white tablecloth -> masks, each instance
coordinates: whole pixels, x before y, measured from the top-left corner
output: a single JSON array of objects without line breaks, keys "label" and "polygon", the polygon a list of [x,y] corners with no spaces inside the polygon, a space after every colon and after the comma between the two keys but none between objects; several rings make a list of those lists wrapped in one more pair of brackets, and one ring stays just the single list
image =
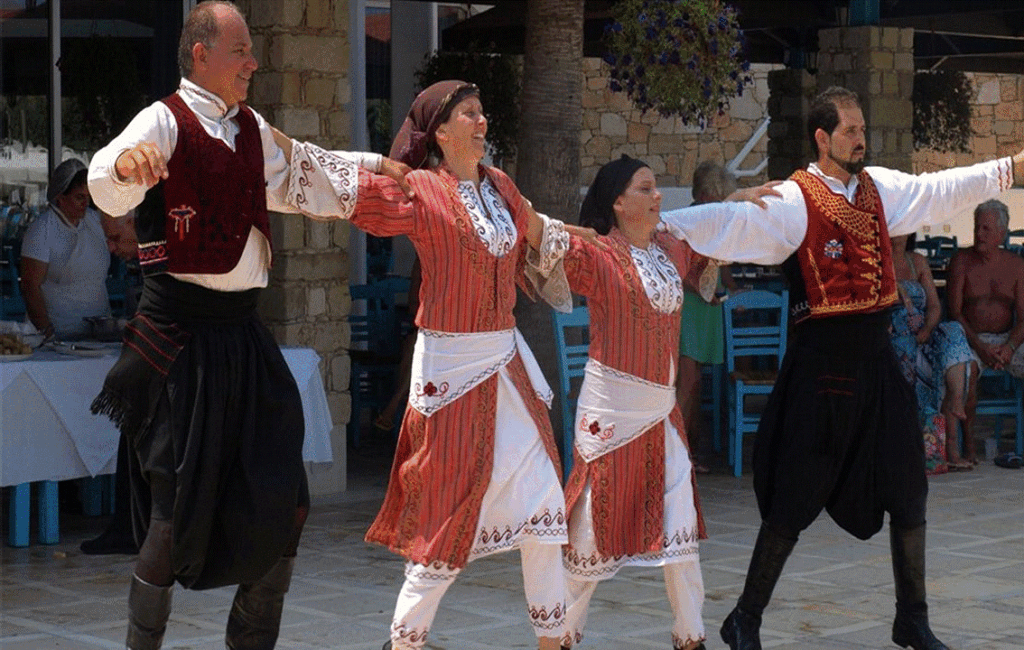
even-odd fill
[{"label": "white tablecloth", "polygon": [[[113,473],[115,469],[119,434],[108,417],[90,414],[89,406],[99,391],[106,375],[117,359],[118,349],[112,346],[110,353],[101,357],[86,358],[59,354],[52,351],[38,351],[25,361],[0,362],[0,429],[2,436],[0,447],[0,485],[5,486],[40,480],[59,480]],[[318,367],[319,357],[315,350],[285,347],[282,351],[301,393],[305,426],[303,457],[306,461],[324,463],[333,461],[330,434],[332,423],[322,380]]]}]

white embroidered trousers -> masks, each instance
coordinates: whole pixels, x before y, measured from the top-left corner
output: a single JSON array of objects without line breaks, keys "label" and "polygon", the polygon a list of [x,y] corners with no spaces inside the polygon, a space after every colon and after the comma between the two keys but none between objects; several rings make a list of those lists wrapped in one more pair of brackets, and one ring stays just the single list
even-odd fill
[{"label": "white embroidered trousers", "polygon": [[[693,560],[663,565],[667,595],[674,617],[672,632],[673,647],[679,649],[696,642],[706,640],[706,635],[702,617],[702,610],[704,598],[704,588],[699,561]],[[588,613],[589,603],[599,582],[590,580],[577,580],[569,576],[567,580],[567,590],[569,602],[565,620],[565,628],[568,636],[573,639],[574,645],[582,640]]]},{"label": "white embroidered trousers", "polygon": [[[393,650],[418,650],[423,647],[443,596],[459,574],[459,570],[444,566],[407,563],[405,573],[406,578],[397,601],[390,634]],[[520,547],[525,594],[530,622],[537,636],[565,638],[565,590],[560,546],[555,544],[541,544],[527,540]]]}]

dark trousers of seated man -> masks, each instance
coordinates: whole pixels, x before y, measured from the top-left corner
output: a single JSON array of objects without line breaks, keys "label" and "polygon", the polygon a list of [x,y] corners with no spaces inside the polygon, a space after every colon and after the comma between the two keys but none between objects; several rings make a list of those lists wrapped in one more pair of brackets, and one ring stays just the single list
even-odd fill
[{"label": "dark trousers of seated man", "polygon": [[889,513],[891,550],[896,592],[896,616],[893,628],[893,642],[923,650],[946,648],[932,634],[928,625],[925,586],[925,517],[928,485],[925,473],[923,438],[917,419],[916,396],[902,375],[890,343],[887,312],[804,321],[796,326],[777,381],[759,425],[754,453],[754,485],[762,521],[741,597],[720,631],[732,650],[759,650],[761,617],[799,535],[825,510],[843,528],[860,539],[868,539],[882,528],[885,513]]}]

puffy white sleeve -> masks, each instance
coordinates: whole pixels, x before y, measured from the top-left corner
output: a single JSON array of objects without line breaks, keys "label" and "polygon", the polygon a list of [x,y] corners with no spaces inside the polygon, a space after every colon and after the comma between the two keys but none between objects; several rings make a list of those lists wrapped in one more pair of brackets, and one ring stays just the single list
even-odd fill
[{"label": "puffy white sleeve", "polygon": [[973,165],[917,175],[880,167],[867,168],[878,190],[884,208],[890,236],[895,236],[913,233],[924,225],[941,223],[955,217],[960,211],[970,208],[1011,188],[1013,183],[1013,170],[1012,159],[1008,157]]},{"label": "puffy white sleeve", "polygon": [[359,162],[363,157],[345,152],[331,152],[311,143],[293,141],[289,178],[283,200],[295,211],[299,211],[308,216],[321,219],[347,219],[351,217],[357,201],[359,186]]},{"label": "puffy white sleeve", "polygon": [[563,222],[537,213],[543,223],[541,245],[538,251],[527,247],[526,262],[523,271],[526,278],[533,286],[541,298],[555,309],[563,313],[571,313],[573,306],[569,285],[563,262],[565,255],[569,248],[569,235],[565,230]]},{"label": "puffy white sleeve", "polygon": [[807,208],[801,191],[795,182],[787,181],[775,187],[782,197],[764,197],[765,210],[750,202],[710,203],[663,212],[661,217],[666,229],[678,238],[686,241],[694,251],[707,257],[725,261],[769,265],[779,264],[796,251],[806,235],[807,223]]},{"label": "puffy white sleeve", "polygon": [[176,147],[177,133],[177,124],[169,108],[159,100],[142,110],[121,133],[92,157],[88,171],[88,182],[91,198],[102,211],[113,216],[123,216],[142,202],[149,187],[119,180],[114,167],[117,157],[125,151],[143,142],[152,142],[168,161]]},{"label": "puffy white sleeve", "polygon": [[[293,169],[283,150],[276,143],[266,120],[253,110],[260,131],[264,160],[264,169],[268,209],[279,212],[294,213],[301,211],[289,201],[289,191]],[[379,173],[382,159],[381,154],[357,152],[331,151],[326,153],[339,159],[345,160],[374,173]],[[293,161],[295,157],[294,148],[304,146],[293,140]]]}]

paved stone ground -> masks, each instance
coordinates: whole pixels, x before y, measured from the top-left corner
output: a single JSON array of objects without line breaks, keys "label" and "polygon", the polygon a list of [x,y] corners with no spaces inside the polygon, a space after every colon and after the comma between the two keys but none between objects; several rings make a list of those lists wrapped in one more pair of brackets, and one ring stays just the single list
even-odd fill
[{"label": "paved stone ground", "polygon": [[[933,629],[955,650],[974,648],[989,650],[1024,649],[1024,471],[1003,470],[987,462],[971,472],[930,478],[928,578]],[[315,504],[303,540],[277,648],[292,650],[377,650],[385,639],[390,615],[402,578],[402,562],[383,549],[365,544],[361,539],[382,498],[389,458],[387,448],[370,444],[350,455],[350,490],[328,503]],[[4,548],[0,554],[0,646],[5,650],[124,648],[127,585],[133,558],[124,556],[92,557],[80,554],[77,544],[102,530],[103,518],[64,517],[61,544],[23,549]],[[789,650],[894,648],[889,639],[894,600],[887,533],[861,543],[843,532],[825,516],[806,531],[791,558],[764,618],[763,647]],[[445,597],[428,645],[433,650],[537,647],[526,617],[517,552],[472,563]],[[716,630],[739,595],[759,522],[749,473],[737,480],[719,466],[699,480],[710,538],[701,544],[701,559],[706,590],[705,618],[709,649],[725,648]],[[628,570],[597,588],[582,649],[670,648],[670,615],[659,570]],[[223,630],[233,590],[225,588],[203,592],[178,590],[164,648],[204,650],[223,649]]]}]

